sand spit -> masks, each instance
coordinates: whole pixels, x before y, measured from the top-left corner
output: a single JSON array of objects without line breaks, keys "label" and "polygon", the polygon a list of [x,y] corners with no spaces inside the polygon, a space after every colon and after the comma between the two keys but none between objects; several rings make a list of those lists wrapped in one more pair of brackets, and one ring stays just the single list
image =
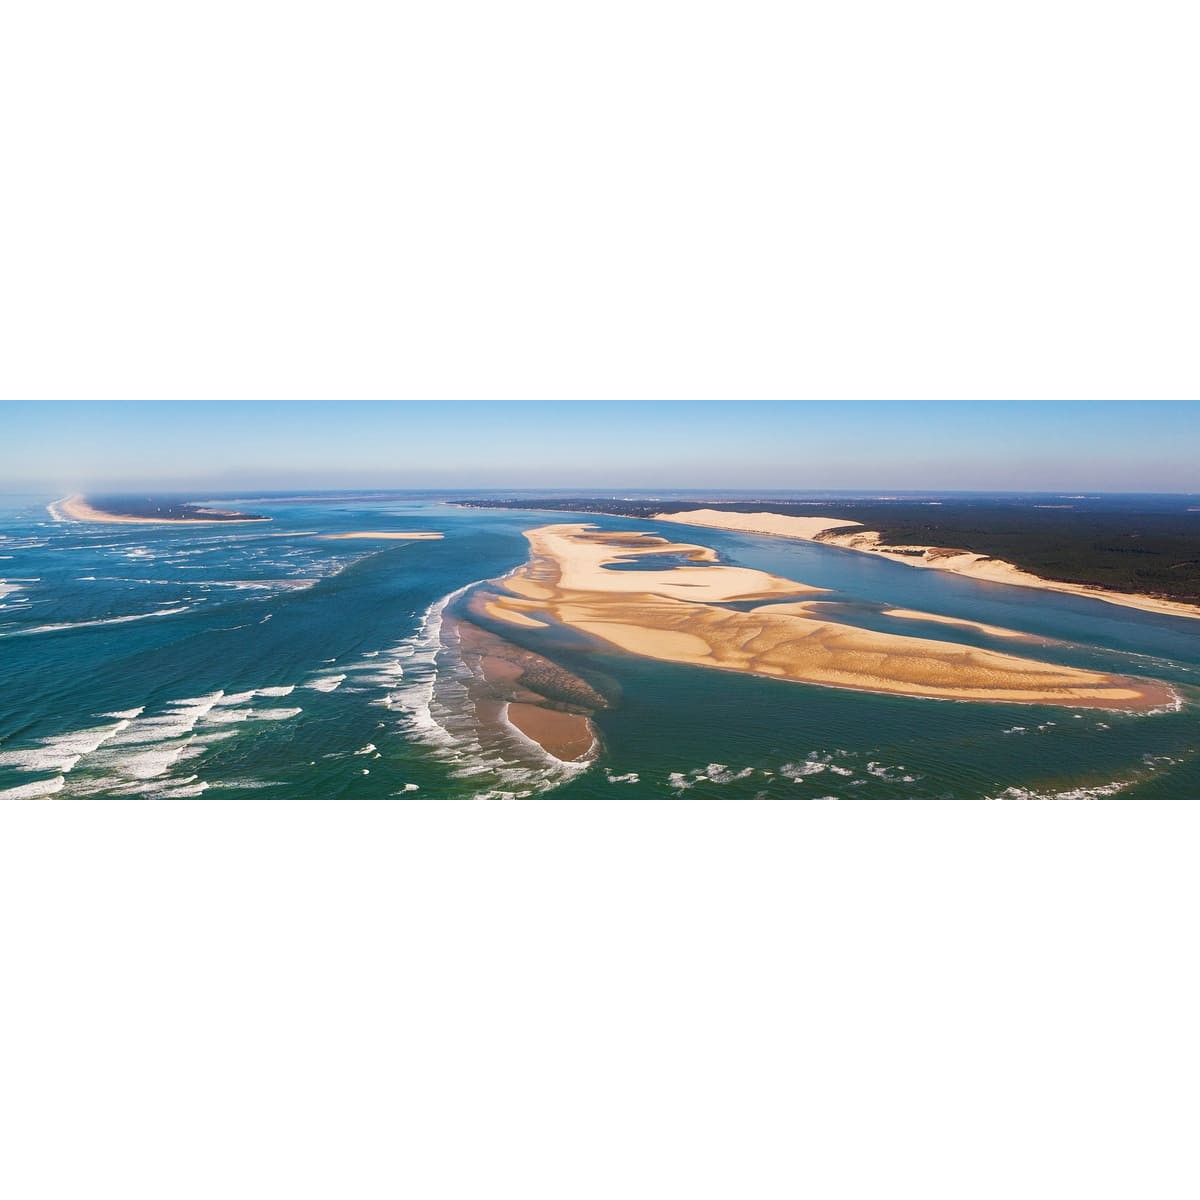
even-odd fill
[{"label": "sand spit", "polygon": [[990,624],[936,614],[901,608],[885,608],[880,611],[882,616],[943,624],[957,627],[966,628],[990,637],[1036,642],[1041,640],[1034,635]]},{"label": "sand spit", "polygon": [[[495,584],[487,600],[500,609],[528,610],[531,599],[540,614],[626,651],[651,658],[822,685],[911,696],[961,700],[1018,702],[1121,709],[1148,709],[1170,703],[1175,695],[1167,685],[1070,668],[959,644],[868,630],[818,618],[800,604],[763,604],[746,611],[727,605],[786,596],[802,597],[822,590],[756,570],[719,564],[714,551],[646,535],[601,532],[582,524],[545,526],[525,532],[533,551],[529,563]],[[612,565],[663,554],[684,555],[709,565],[653,570],[613,570]]]},{"label": "sand spit", "polygon": [[356,531],[352,532],[321,534],[316,536],[328,540],[358,539],[387,540],[439,540],[444,537],[444,533],[432,531],[406,532]]},{"label": "sand spit", "polygon": [[[862,552],[881,554],[906,565],[944,570],[988,582],[1050,590],[1104,601],[1108,603],[1167,615],[1200,618],[1200,607],[1139,594],[1126,594],[1095,587],[1048,580],[1025,571],[1011,563],[960,549],[929,546],[895,546],[883,544],[878,532],[862,529],[859,523],[824,517],[795,517],[766,513],[746,514],[700,509],[677,513],[657,514],[653,520],[746,532],[767,534],[820,542]],[[859,526],[852,532],[842,531],[848,526]]]},{"label": "sand spit", "polygon": [[[57,521],[69,521],[114,524],[158,525],[227,525],[267,521],[270,517],[255,517],[212,519],[201,516],[193,518],[153,518],[129,516],[105,512],[90,505],[82,495],[72,495],[53,502],[47,506],[47,512]],[[195,509],[199,513],[214,513],[221,510]]]}]

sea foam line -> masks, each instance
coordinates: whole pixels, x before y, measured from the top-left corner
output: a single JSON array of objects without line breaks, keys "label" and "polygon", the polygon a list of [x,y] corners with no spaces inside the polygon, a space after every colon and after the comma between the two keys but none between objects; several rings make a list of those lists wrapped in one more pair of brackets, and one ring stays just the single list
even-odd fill
[{"label": "sea foam line", "polygon": [[76,622],[65,622],[0,632],[0,637],[13,637],[90,627],[105,626],[179,614],[190,610],[190,606],[173,608],[148,613]]},{"label": "sea foam line", "polygon": [[[550,789],[588,769],[590,762],[566,763],[552,756],[535,742],[537,766],[512,760],[513,751],[530,752],[518,730],[521,740],[485,732],[478,725],[465,685],[454,674],[453,650],[442,639],[445,612],[448,606],[477,584],[471,582],[428,606],[415,633],[392,649],[392,658],[404,660],[404,686],[388,691],[384,704],[402,715],[401,727],[411,740],[426,747],[433,757],[447,765],[453,778],[476,780],[482,787],[476,798],[517,798]],[[466,667],[458,664],[465,676]]]}]

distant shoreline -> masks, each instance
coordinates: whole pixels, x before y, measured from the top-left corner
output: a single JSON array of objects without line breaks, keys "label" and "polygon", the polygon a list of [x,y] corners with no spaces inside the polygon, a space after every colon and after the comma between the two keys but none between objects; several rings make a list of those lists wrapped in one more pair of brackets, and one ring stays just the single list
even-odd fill
[{"label": "distant shoreline", "polygon": [[[620,516],[633,520],[655,520],[767,536],[787,537],[880,556],[908,566],[935,569],[986,582],[1058,592],[1161,615],[1200,619],[1200,606],[1184,601],[1167,599],[1142,592],[1126,592],[1107,587],[1049,579],[1023,569],[1003,559],[969,550],[927,545],[893,545],[885,543],[880,534],[859,522],[832,516],[791,516],[770,512],[743,513],[701,508],[671,512],[627,512],[625,505],[597,500],[594,507],[576,507],[577,500],[563,507],[525,502],[530,509],[584,515]],[[459,501],[457,506],[509,508],[517,505]]]},{"label": "distant shoreline", "polygon": [[1138,593],[1122,593],[1100,588],[1045,579],[1002,560],[965,550],[928,546],[893,546],[884,544],[877,532],[860,527],[853,530],[844,527],[859,524],[834,518],[796,517],[766,513],[748,515],[707,509],[655,515],[654,520],[809,541],[882,556],[907,566],[936,569],[987,582],[1055,591],[1162,614],[1200,619],[1200,608],[1178,601],[1166,600]]},{"label": "distant shoreline", "polygon": [[110,512],[93,507],[83,495],[75,494],[47,504],[47,512],[57,521],[66,521],[113,524],[166,525],[183,524],[222,525],[227,524],[270,521],[270,517],[257,515],[233,513],[226,515],[214,515],[220,510],[193,509],[197,513],[211,513],[211,516],[180,516],[146,517]]}]

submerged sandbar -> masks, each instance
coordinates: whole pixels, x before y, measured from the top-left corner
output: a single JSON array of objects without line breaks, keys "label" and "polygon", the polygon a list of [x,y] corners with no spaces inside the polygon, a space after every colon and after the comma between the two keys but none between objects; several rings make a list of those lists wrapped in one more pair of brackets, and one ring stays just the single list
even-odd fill
[{"label": "submerged sandbar", "polygon": [[[995,651],[921,637],[881,632],[823,619],[798,604],[760,604],[746,609],[747,601],[813,596],[825,590],[757,570],[721,564],[711,549],[633,533],[607,533],[583,524],[546,525],[526,532],[532,550],[530,562],[494,585],[487,602],[496,610],[528,618],[531,611],[629,652],[661,660],[773,677],[799,682],[907,696],[960,700],[1015,702],[1103,708],[1147,709],[1173,702],[1175,694],[1166,684],[1062,666]],[[697,564],[645,570],[611,569],[615,566],[667,554],[687,556]]]}]

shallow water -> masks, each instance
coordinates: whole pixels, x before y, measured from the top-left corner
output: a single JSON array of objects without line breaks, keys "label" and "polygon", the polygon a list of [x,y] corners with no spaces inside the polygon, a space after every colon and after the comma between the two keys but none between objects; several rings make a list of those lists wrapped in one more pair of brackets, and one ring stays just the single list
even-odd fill
[{"label": "shallow water", "polygon": [[[609,517],[586,518],[601,528],[648,532],[714,547],[726,560],[833,590],[826,598],[855,602],[845,618],[867,627],[991,648],[1077,666],[1170,680],[1184,699],[1179,710],[1142,715],[1025,705],[964,703],[877,696],[647,661],[554,633],[554,655],[615,701],[595,716],[603,751],[591,765],[563,767],[517,740],[473,727],[456,693],[458,665],[438,634],[442,601],[477,581],[502,575],[526,560],[525,527],[580,518],[567,514],[466,509],[426,500],[246,500],[273,522],[232,527],[87,525],[54,522],[43,507],[53,496],[6,499],[0,513],[0,791],[68,797],[414,797],[540,795],[551,797],[701,797],[1188,796],[1200,794],[1200,621],[1156,615],[1085,599],[958,578],[828,546]],[[912,608],[1029,632],[1050,645],[997,639],[966,629],[886,617],[880,606]],[[312,534],[368,529],[445,531],[441,542],[326,541]]]}]

